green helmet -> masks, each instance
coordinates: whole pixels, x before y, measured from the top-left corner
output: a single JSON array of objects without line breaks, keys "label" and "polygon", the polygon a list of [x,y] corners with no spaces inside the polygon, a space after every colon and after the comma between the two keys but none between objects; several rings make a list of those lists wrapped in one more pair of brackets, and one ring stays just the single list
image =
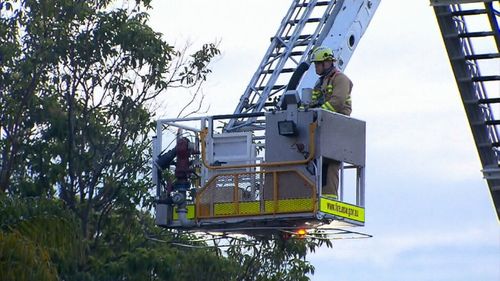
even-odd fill
[{"label": "green helmet", "polygon": [[332,49],[325,47],[322,46],[314,48],[311,54],[311,61],[314,62],[320,62],[330,60],[335,61],[334,55]]}]

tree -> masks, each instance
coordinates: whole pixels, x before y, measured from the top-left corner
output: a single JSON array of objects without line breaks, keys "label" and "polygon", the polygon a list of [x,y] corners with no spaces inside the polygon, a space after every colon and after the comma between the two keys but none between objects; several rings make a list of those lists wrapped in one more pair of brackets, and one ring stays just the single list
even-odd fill
[{"label": "tree", "polygon": [[112,1],[46,1],[7,1],[2,3],[1,31],[2,45],[1,50],[0,102],[4,105],[0,111],[0,119],[2,124],[0,186],[3,191],[14,194],[51,196],[57,194],[81,219],[82,235],[87,239],[98,240],[103,218],[116,204],[148,206],[151,202],[139,202],[146,199],[148,190],[149,134],[153,128],[151,102],[163,91],[170,87],[197,87],[210,71],[206,65],[219,52],[213,43],[206,45],[187,60],[176,60],[182,56],[147,25],[148,14],[142,11],[149,6],[149,1],[123,2],[124,8],[112,8]]},{"label": "tree", "polygon": [[61,203],[53,200],[28,198],[24,199],[17,198],[13,199],[0,196],[0,275],[3,280],[57,280],[74,272],[81,258],[82,248],[79,237],[78,222],[72,214],[65,211]]},{"label": "tree", "polygon": [[[108,244],[104,247],[98,247],[96,256],[89,263],[89,280],[170,280],[174,281],[207,280],[235,280],[239,266],[235,262],[217,254],[216,249],[208,247],[206,243],[200,242],[195,243],[202,248],[188,248],[177,245],[181,243],[188,244],[192,237],[173,232],[167,232],[154,226],[151,217],[146,215],[139,219],[128,219],[120,214],[116,214],[111,220],[110,227],[105,229],[103,240]],[[161,240],[154,238],[162,236]]]},{"label": "tree", "polygon": [[328,247],[332,247],[331,241],[326,239],[308,237],[289,237],[289,235],[277,234],[273,234],[263,237],[249,237],[245,239],[240,238],[230,240],[231,245],[227,251],[228,257],[242,266],[235,280],[282,281],[286,280],[295,281],[303,281],[310,280],[307,274],[314,274],[314,266],[307,261],[306,258],[308,252],[313,252],[319,247],[323,245]]},{"label": "tree", "polygon": [[[171,244],[179,235],[167,233],[164,244],[148,238],[163,231],[154,226],[150,212],[153,200],[149,190],[152,185],[149,178],[150,140],[154,117],[154,103],[159,94],[173,88],[200,88],[210,71],[209,62],[220,53],[215,44],[207,44],[191,55],[175,49],[148,25],[149,0],[124,1],[48,0],[7,0],[0,3],[0,158],[0,193],[22,207],[24,200],[43,203],[44,198],[60,207],[29,210],[23,207],[18,210],[47,215],[51,223],[42,215],[25,221],[25,214],[16,212],[11,216],[21,223],[10,223],[2,229],[0,245],[14,249],[23,243],[31,248],[20,264],[33,267],[35,279],[88,280],[206,280],[231,280],[238,279],[274,280],[305,276],[313,268],[304,260],[307,247],[291,244],[284,245],[264,241],[256,248],[239,250],[236,244],[225,256],[211,249],[178,249]],[[60,213],[69,211],[78,221],[70,227],[78,229],[77,259],[66,261],[64,247],[43,243],[33,238],[40,233],[68,233],[70,238],[77,234],[63,230],[71,225],[56,219]],[[272,255],[276,249],[283,250],[284,255]],[[3,259],[3,266],[9,266],[13,260]],[[48,257],[36,260],[29,257]],[[22,233],[19,229],[31,229]],[[284,265],[291,260],[292,266]]]},{"label": "tree", "polygon": [[[1,1],[0,6],[0,136],[0,190],[12,198],[38,196],[59,200],[78,217],[81,235],[89,260],[80,265],[82,271],[96,274],[99,270],[90,266],[108,261],[121,259],[130,248],[122,247],[108,256],[102,254],[105,249],[116,245],[115,240],[127,245],[136,245],[133,239],[140,240],[145,226],[122,222],[120,231],[112,224],[128,218],[135,222],[138,217],[146,217],[153,201],[149,191],[150,132],[153,127],[154,112],[152,106],[157,96],[169,88],[198,88],[210,71],[207,64],[220,52],[214,44],[207,44],[190,56],[176,50],[162,39],[161,35],[147,25],[149,1],[123,1],[119,9],[113,1],[54,1],[48,0],[26,1]],[[116,231],[115,236],[111,237],[110,231]]]}]

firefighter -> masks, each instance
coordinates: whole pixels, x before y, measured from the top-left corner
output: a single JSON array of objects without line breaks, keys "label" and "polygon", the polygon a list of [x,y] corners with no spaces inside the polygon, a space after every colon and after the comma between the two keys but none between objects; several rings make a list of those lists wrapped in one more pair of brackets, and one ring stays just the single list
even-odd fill
[{"label": "firefighter", "polygon": [[[312,92],[312,104],[316,107],[320,107],[325,110],[349,116],[352,110],[351,97],[351,92],[353,84],[349,78],[338,70],[335,65],[336,60],[334,56],[333,51],[329,48],[321,46],[314,49],[311,54],[311,60],[314,64],[316,73],[319,77]],[[323,171],[322,188],[322,195],[338,198],[339,172],[341,162],[332,159],[324,158],[322,170]]]}]

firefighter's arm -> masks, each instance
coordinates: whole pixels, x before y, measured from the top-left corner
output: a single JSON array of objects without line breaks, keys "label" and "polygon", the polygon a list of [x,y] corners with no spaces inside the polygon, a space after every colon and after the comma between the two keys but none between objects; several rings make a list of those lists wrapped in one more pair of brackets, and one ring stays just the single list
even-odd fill
[{"label": "firefighter's arm", "polygon": [[325,103],[323,107],[324,109],[329,110],[335,112],[342,110],[345,105],[347,100],[350,98],[350,94],[352,87],[352,83],[348,77],[344,75],[337,75],[327,84],[327,93],[328,99]]},{"label": "firefighter's arm", "polygon": [[311,103],[310,107],[317,107],[321,105],[324,101],[323,95],[321,90],[321,86],[322,80],[320,79],[319,78],[316,82],[314,87],[312,91]]}]

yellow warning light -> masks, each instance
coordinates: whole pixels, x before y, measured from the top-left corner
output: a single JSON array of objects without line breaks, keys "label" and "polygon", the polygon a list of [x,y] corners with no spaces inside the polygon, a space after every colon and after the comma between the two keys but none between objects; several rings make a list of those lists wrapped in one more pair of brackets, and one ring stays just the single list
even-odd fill
[{"label": "yellow warning light", "polygon": [[302,238],[303,237],[304,237],[307,233],[306,229],[298,229],[296,232],[296,234],[297,236]]}]

